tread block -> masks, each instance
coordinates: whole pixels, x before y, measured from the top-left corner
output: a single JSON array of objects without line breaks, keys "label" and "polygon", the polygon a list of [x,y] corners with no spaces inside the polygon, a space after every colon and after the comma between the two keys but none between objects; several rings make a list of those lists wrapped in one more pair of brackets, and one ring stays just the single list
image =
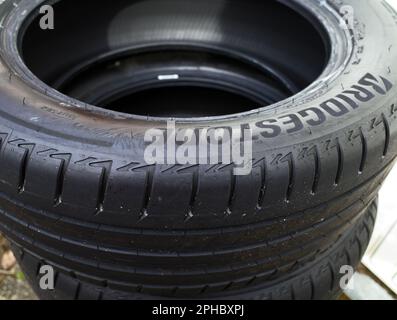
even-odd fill
[{"label": "tread block", "polygon": [[120,172],[113,169],[110,174],[104,200],[104,214],[110,213],[111,214],[123,214],[139,216],[142,205],[145,199],[145,186],[147,173],[143,172]]},{"label": "tread block", "polygon": [[[61,161],[50,157],[48,154],[36,154],[35,156],[30,158],[27,166],[26,175],[25,192],[31,194],[37,195],[41,198],[48,200],[48,202],[55,201],[56,197],[58,181],[59,177],[59,171],[61,167]],[[46,168],[43,171],[43,165]]]},{"label": "tread block", "polygon": [[64,177],[62,193],[62,203],[75,208],[84,208],[83,214],[95,214],[98,210],[98,198],[102,185],[103,168],[89,166],[87,163],[83,162],[79,163],[70,164],[67,169]]}]

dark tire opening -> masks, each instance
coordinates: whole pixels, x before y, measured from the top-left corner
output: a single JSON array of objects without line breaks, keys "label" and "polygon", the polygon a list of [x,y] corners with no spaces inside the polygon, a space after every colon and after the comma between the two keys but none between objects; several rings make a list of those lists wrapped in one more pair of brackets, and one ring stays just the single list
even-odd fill
[{"label": "dark tire opening", "polygon": [[[277,1],[235,0],[189,1],[162,1],[156,0],[134,1],[121,0],[100,2],[89,0],[82,2],[59,1],[54,5],[55,19],[55,30],[40,30],[38,16],[25,26],[25,32],[20,38],[20,45],[26,65],[42,80],[63,93],[88,103],[112,110],[139,115],[165,117],[194,117],[227,115],[253,110],[282,100],[302,90],[314,81],[322,72],[328,59],[328,40],[322,28],[309,13],[292,8]],[[95,16],[87,20],[90,13],[95,5]]]},{"label": "dark tire opening", "polygon": [[259,107],[255,102],[241,95],[219,89],[194,86],[175,86],[169,87],[151,88],[128,95],[114,101],[107,103],[104,108],[119,111],[126,113],[133,113],[141,115],[147,114],[147,110],[151,110],[152,115],[155,111],[156,116],[165,117],[169,116],[169,111],[164,108],[164,100],[172,107],[172,115],[178,117],[193,117],[197,115],[203,116],[213,116],[215,112],[223,114],[232,113],[237,113],[246,106],[254,107],[256,105]]}]

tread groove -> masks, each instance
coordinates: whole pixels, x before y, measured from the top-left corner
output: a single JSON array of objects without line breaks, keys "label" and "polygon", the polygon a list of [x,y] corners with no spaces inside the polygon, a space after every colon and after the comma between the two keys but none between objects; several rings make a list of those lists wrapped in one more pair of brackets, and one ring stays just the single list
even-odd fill
[{"label": "tread groove", "polygon": [[55,190],[53,203],[54,201],[54,206],[59,206],[62,202],[62,197],[64,184],[65,176],[69,166],[72,155],[70,154],[54,154],[50,156],[50,157],[54,159],[61,160],[58,173]]},{"label": "tread groove", "polygon": [[331,263],[329,261],[328,266],[330,270],[331,278],[331,285],[330,289],[331,291],[335,289],[334,288],[336,284],[335,281],[336,283],[335,271]]},{"label": "tread groove", "polygon": [[319,184],[321,171],[321,164],[318,149],[316,146],[314,149],[314,176],[311,193],[313,194],[311,195],[315,195],[317,192]]},{"label": "tread groove", "polygon": [[98,192],[96,210],[95,215],[97,215],[101,214],[104,210],[104,204],[105,194],[107,186],[108,176],[106,172],[107,170],[104,168],[102,171],[99,185]]},{"label": "tread groove", "polygon": [[29,153],[26,149],[20,167],[19,180],[18,187],[18,191],[19,193],[23,193],[25,188],[26,182],[26,171],[28,163]]},{"label": "tread groove", "polygon": [[139,220],[141,221],[147,218],[148,216],[148,209],[151,197],[153,185],[154,175],[153,171],[150,168],[146,173],[145,189],[144,193],[144,197],[142,205],[140,212],[140,215]]},{"label": "tread groove", "polygon": [[314,300],[315,296],[315,287],[314,280],[312,275],[309,276],[310,282],[309,280],[310,284],[311,290],[310,300]]},{"label": "tread groove", "polygon": [[31,155],[35,147],[35,144],[32,144],[22,143],[17,145],[19,146],[17,147],[24,149],[24,154],[21,162],[19,175],[18,190],[19,193],[23,193],[25,189],[26,181],[26,174],[29,161]]},{"label": "tread groove", "polygon": [[294,158],[292,154],[290,154],[287,161],[288,163],[288,170],[289,178],[287,190],[286,195],[286,202],[290,202],[291,197],[294,190],[295,178],[295,167]]},{"label": "tread groove", "polygon": [[75,291],[75,295],[73,300],[77,300],[75,301],[79,300],[80,293],[81,289],[81,284],[79,281],[77,284],[77,287]]},{"label": "tread groove", "polygon": [[386,157],[388,153],[390,145],[390,140],[391,134],[390,125],[384,113],[382,113],[382,117],[384,125],[385,131],[385,143],[383,153],[383,157]]},{"label": "tread groove", "polygon": [[106,195],[107,188],[110,174],[113,163],[112,161],[103,161],[105,162],[100,162],[90,163],[91,168],[92,167],[98,167],[102,168],[98,189],[97,202],[95,215],[97,215],[101,214],[104,210],[105,195]]},{"label": "tread groove", "polygon": [[343,172],[344,156],[343,150],[340,143],[339,138],[337,138],[336,141],[336,145],[338,158],[337,165],[337,169],[335,181],[335,186],[338,186],[340,183]]},{"label": "tread groove", "polygon": [[297,299],[294,286],[295,285],[291,284],[291,289],[290,287],[291,294],[291,298],[293,301],[297,300]]},{"label": "tread groove", "polygon": [[225,211],[226,216],[227,215],[231,215],[233,211],[233,205],[235,197],[236,186],[237,182],[237,178],[232,169],[231,172],[231,178],[229,195],[227,207]]},{"label": "tread groove", "polygon": [[198,194],[199,188],[199,169],[197,166],[197,168],[192,174],[192,188],[191,195],[189,203],[189,207],[186,219],[187,222],[189,220],[194,216],[195,212],[195,206]]},{"label": "tread groove", "polygon": [[259,196],[258,201],[257,208],[260,209],[263,207],[264,201],[265,200],[267,185],[266,187],[267,182],[266,175],[267,172],[266,159],[264,159],[262,160],[263,166],[261,166],[261,187]]},{"label": "tread groove", "polygon": [[362,151],[360,163],[359,172],[360,175],[364,172],[366,164],[368,153],[368,145],[367,140],[363,132],[362,128],[360,128],[360,135],[362,147]]}]

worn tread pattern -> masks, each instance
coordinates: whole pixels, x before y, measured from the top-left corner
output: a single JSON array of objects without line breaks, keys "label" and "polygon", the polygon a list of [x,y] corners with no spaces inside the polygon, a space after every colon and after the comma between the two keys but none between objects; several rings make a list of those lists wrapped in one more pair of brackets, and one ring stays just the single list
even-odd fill
[{"label": "worn tread pattern", "polygon": [[[390,141],[395,134],[394,114],[384,111],[366,124],[361,124],[357,130],[348,130],[348,134],[325,139],[319,143],[294,147],[293,151],[280,152],[263,158],[253,159],[254,167],[251,175],[244,177],[233,176],[234,166],[148,166],[140,162],[122,160],[117,157],[107,158],[93,153],[89,156],[58,146],[37,144],[30,138],[1,130],[0,164],[5,168],[0,174],[0,189],[21,202],[38,204],[45,210],[64,214],[71,218],[82,219],[87,222],[98,222],[105,225],[117,225],[153,229],[161,225],[174,230],[204,229],[261,222],[268,217],[284,217],[306,209],[309,203],[314,207],[344,194],[373,176],[377,171],[393,162],[396,146]],[[352,177],[352,170],[357,171],[357,176]],[[327,178],[333,175],[335,179],[331,181]]]}]

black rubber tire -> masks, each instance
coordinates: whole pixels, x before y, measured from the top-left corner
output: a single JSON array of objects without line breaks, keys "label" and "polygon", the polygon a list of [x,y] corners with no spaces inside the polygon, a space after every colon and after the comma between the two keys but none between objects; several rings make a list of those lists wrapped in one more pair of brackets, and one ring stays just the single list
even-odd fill
[{"label": "black rubber tire", "polygon": [[[81,286],[94,294],[96,285],[103,285],[116,292],[114,297],[215,298],[232,297],[235,292],[252,291],[276,280],[278,289],[283,289],[283,280],[305,267],[313,268],[339,238],[354,235],[360,227],[361,213],[375,198],[397,155],[397,107],[396,103],[397,57],[397,15],[384,1],[348,0],[355,13],[354,30],[343,30],[339,25],[341,3],[337,1],[318,2],[302,0],[265,2],[245,1],[240,3],[273,3],[278,6],[291,6],[315,25],[321,24],[332,43],[329,62],[322,75],[308,87],[295,95],[272,106],[231,115],[176,120],[176,128],[251,128],[254,135],[252,172],[245,176],[236,176],[231,165],[147,165],[143,158],[145,146],[143,135],[148,128],[166,128],[166,119],[130,115],[102,109],[65,96],[39,80],[25,65],[19,51],[22,45],[15,37],[22,31],[30,32],[24,22],[33,12],[37,13],[41,0],[14,0],[0,4],[0,196],[0,230],[25,252],[57,267],[61,283],[54,297],[80,296]],[[78,33],[60,49],[63,53],[72,46],[78,51],[77,39],[87,41],[80,47],[87,48],[97,43],[84,32]],[[193,30],[187,37],[200,34],[201,18],[192,23]],[[276,40],[277,58],[281,58],[285,42]],[[258,49],[258,37],[250,39],[251,54]],[[293,72],[293,79],[302,76],[303,62]],[[294,38],[292,44],[302,48],[303,38]],[[111,4],[131,5],[131,1],[115,0]],[[183,23],[172,22],[178,29],[187,24]],[[68,26],[68,20],[58,19],[59,23]],[[317,73],[311,69],[310,76],[307,82]],[[331,297],[325,293],[316,298]]]},{"label": "black rubber tire", "polygon": [[[226,299],[237,300],[321,300],[338,298],[342,292],[340,281],[345,274],[341,271],[342,266],[348,266],[357,267],[368,245],[374,227],[377,211],[377,201],[374,201],[356,223],[352,223],[348,231],[342,236],[326,251],[313,257],[308,263],[294,270],[289,274],[276,280],[270,281],[264,286],[257,286],[247,291],[228,295]],[[111,289],[110,287],[100,286],[87,282],[75,275],[73,270],[61,270],[55,267],[56,275],[55,290],[41,290],[38,285],[40,278],[38,271],[42,265],[53,265],[42,257],[33,254],[23,248],[14,246],[14,250],[25,273],[29,278],[40,298],[46,300],[121,300],[163,299],[163,297],[148,296],[143,293],[128,293]],[[107,283],[103,279],[102,284]]]}]

